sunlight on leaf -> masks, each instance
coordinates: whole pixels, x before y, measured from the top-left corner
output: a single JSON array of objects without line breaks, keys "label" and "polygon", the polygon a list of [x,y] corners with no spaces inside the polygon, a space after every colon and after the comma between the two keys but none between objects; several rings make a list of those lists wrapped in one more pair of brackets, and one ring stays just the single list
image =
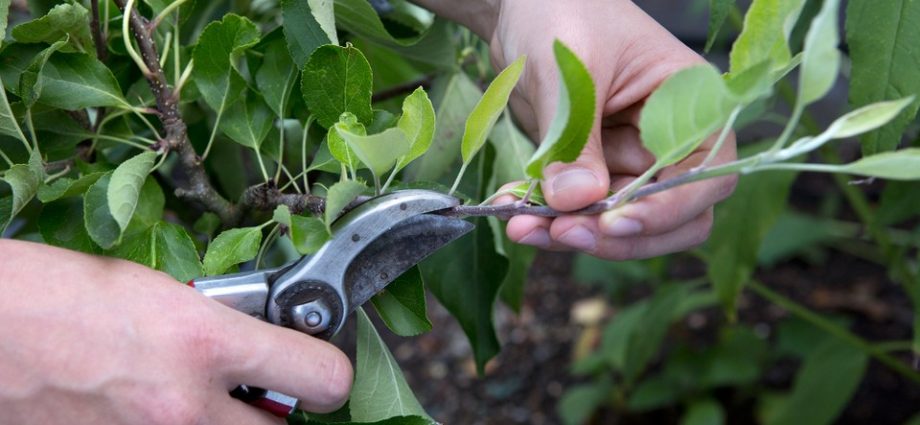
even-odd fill
[{"label": "sunlight on leaf", "polygon": [[203,261],[203,273],[208,276],[217,275],[225,272],[232,266],[254,259],[258,253],[262,239],[262,229],[259,227],[232,228],[219,234],[209,245]]}]

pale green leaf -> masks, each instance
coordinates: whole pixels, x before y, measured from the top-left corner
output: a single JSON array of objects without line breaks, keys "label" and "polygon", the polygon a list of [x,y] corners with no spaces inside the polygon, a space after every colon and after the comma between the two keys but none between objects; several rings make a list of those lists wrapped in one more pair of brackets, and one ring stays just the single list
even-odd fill
[{"label": "pale green leaf", "polygon": [[920,180],[920,148],[908,148],[903,150],[885,152],[866,157],[854,162],[841,166],[828,166],[831,170],[858,175],[895,180]]},{"label": "pale green leaf", "polygon": [[709,0],[709,10],[710,8],[706,43],[704,49],[707,53],[709,51],[716,40],[726,18],[728,17],[729,13],[735,4],[735,0]]},{"label": "pale green leaf", "polygon": [[875,103],[868,105],[844,115],[829,126],[829,130],[833,130],[833,138],[844,138],[859,135],[878,128],[888,123],[896,117],[906,108],[914,102],[914,98],[910,97],[905,99]]},{"label": "pale green leaf", "polygon": [[372,87],[372,72],[369,64],[364,56],[357,48],[350,46],[343,47],[332,45],[325,45],[315,50],[304,67],[301,90],[305,101],[321,126],[328,128],[337,122],[343,112],[352,112],[362,124],[369,125],[373,119],[373,112],[371,107]]},{"label": "pale green leaf", "polygon": [[28,164],[18,164],[13,166],[4,172],[3,177],[0,181],[4,182],[10,189],[12,201],[8,210],[2,212],[2,217],[6,217],[6,221],[0,222],[0,233],[5,230],[11,219],[17,215],[36,194],[45,176],[44,169],[41,159],[36,152],[33,153]]},{"label": "pale green leaf", "polygon": [[339,44],[337,34],[335,29],[334,0],[283,0],[281,4],[283,20],[283,28],[288,50],[296,65],[302,69],[315,49],[326,44]]},{"label": "pale green leaf", "polygon": [[118,224],[122,232],[126,229],[135,211],[141,188],[154,165],[157,154],[149,150],[125,161],[116,168],[112,174],[107,190],[106,196],[110,213],[112,217]]},{"label": "pale green leaf", "polygon": [[730,73],[735,74],[739,73],[766,60],[772,61],[774,69],[784,67],[789,61],[791,57],[788,40],[792,30],[806,0],[754,0],[745,16],[743,30],[733,45],[730,55]]},{"label": "pale green leaf", "polygon": [[205,275],[210,276],[223,273],[233,266],[254,259],[258,253],[262,238],[262,231],[260,227],[246,227],[226,230],[218,235],[209,245],[203,260],[203,270]]},{"label": "pale green leaf", "polygon": [[467,120],[464,134],[461,145],[462,160],[468,164],[485,143],[487,138],[499,117],[507,104],[512,91],[516,85],[524,69],[526,57],[522,55],[496,76],[487,89]]},{"label": "pale green leaf", "polygon": [[394,167],[398,159],[409,152],[410,146],[405,134],[400,128],[390,128],[381,133],[365,136],[348,131],[346,127],[341,124],[336,124],[336,130],[343,138],[361,162],[365,164],[377,177],[381,176]]},{"label": "pale green leaf", "polygon": [[187,282],[202,275],[202,266],[195,246],[185,229],[177,225],[161,221],[139,234],[127,239],[115,249],[108,254],[116,257],[135,262],[166,273],[181,282]]},{"label": "pale green leaf", "polygon": [[237,61],[247,50],[258,43],[261,33],[256,25],[247,18],[232,14],[228,14],[220,21],[210,23],[201,34],[192,54],[195,66],[191,76],[207,105],[220,114],[238,100],[246,84],[237,67]]},{"label": "pale green leaf", "polygon": [[357,117],[351,113],[347,112],[342,114],[337,124],[330,128],[327,134],[327,148],[332,157],[341,163],[346,165],[350,169],[358,169],[361,163],[354,152],[337,129],[340,125],[350,133],[363,136],[366,135],[366,130],[364,125],[357,121]]},{"label": "pale green leaf", "polygon": [[417,267],[413,267],[388,285],[385,289],[373,297],[372,301],[379,315],[389,329],[398,335],[406,337],[418,335],[432,330],[432,323],[428,320],[424,285],[421,274]]},{"label": "pale green leaf", "polygon": [[350,395],[349,408],[352,420],[358,422],[372,422],[390,418],[394,416],[420,416],[428,418],[427,414],[417,400],[408,385],[398,365],[363,309],[357,309],[357,355],[355,371],[355,381]]},{"label": "pale green leaf", "polygon": [[109,184],[112,178],[112,172],[108,172],[97,180],[88,190],[84,198],[84,224],[87,232],[92,240],[102,248],[108,250],[120,243],[122,234],[122,230],[110,212],[107,196]]},{"label": "pale green leaf", "polygon": [[837,47],[839,40],[838,24],[839,6],[840,0],[825,0],[821,10],[814,19],[805,39],[801,69],[799,87],[798,104],[802,106],[809,104],[823,97],[830,90],[837,79],[840,66],[841,55]]},{"label": "pale green leaf", "polygon": [[301,255],[313,254],[318,251],[329,238],[329,233],[324,223],[321,219],[314,217],[307,217],[296,215],[291,216],[290,238],[295,248]]},{"label": "pale green leaf", "polygon": [[556,161],[571,162],[577,159],[586,143],[596,120],[596,95],[594,83],[590,74],[585,66],[573,52],[556,39],[553,46],[557,65],[560,72],[560,90],[556,115],[538,149],[529,162],[526,170],[529,178],[542,179],[544,166]]},{"label": "pale green leaf", "polygon": [[411,162],[425,154],[431,146],[434,138],[436,118],[434,108],[424,89],[420,86],[410,95],[405,98],[402,107],[402,114],[399,118],[397,125],[405,134],[410,145],[410,150],[406,155],[400,158],[395,168],[398,172]]},{"label": "pale green leaf", "polygon": [[327,192],[324,219],[327,229],[331,229],[331,224],[335,221],[345,208],[367,189],[365,185],[356,181],[348,180],[333,184]]},{"label": "pale green leaf", "polygon": [[44,43],[51,44],[65,38],[70,42],[61,50],[69,52],[81,52],[90,54],[94,56],[96,52],[90,31],[90,11],[79,3],[66,3],[55,6],[44,16],[15,26],[11,31],[12,37],[21,43]]},{"label": "pale green leaf", "polygon": [[772,64],[768,61],[764,61],[757,65],[752,66],[736,74],[726,74],[726,86],[728,90],[736,99],[739,104],[749,104],[755,101],[771,94],[774,81],[774,73],[771,68]]},{"label": "pale green leaf", "polygon": [[292,215],[288,206],[286,205],[278,205],[275,209],[273,213],[273,221],[279,224],[286,226],[290,228],[292,225]]},{"label": "pale green leaf", "polygon": [[[920,50],[915,47],[920,38],[920,2],[912,0],[850,0],[847,7],[846,20],[846,40],[852,65],[849,83],[850,87],[849,93],[852,106],[857,107],[880,101],[894,99],[913,95],[920,99],[920,80],[915,73],[920,66]],[[888,125],[862,137],[863,153],[867,155],[896,148],[901,141],[903,132],[916,115],[920,104],[915,101]]]},{"label": "pale green leaf", "polygon": [[693,151],[708,137],[721,127],[726,122],[737,102],[729,92],[719,72],[712,66],[707,64],[684,69],[668,78],[647,100],[640,117],[640,132],[644,146],[653,153],[660,165],[665,166],[678,162]]}]

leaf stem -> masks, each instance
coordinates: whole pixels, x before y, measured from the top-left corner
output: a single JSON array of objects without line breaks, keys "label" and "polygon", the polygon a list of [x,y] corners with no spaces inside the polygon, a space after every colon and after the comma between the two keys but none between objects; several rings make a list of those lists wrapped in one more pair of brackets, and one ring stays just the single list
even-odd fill
[{"label": "leaf stem", "polygon": [[32,117],[31,108],[27,108],[26,111],[25,116],[27,128],[31,137],[33,146],[37,152],[39,148],[38,140],[35,129]]},{"label": "leaf stem", "polygon": [[48,184],[61,177],[67,174],[71,171],[71,165],[67,164],[62,170],[56,173],[50,175],[45,178],[44,183]]},{"label": "leaf stem", "polygon": [[14,164],[11,160],[1,148],[0,151],[0,156],[11,168]]},{"label": "leaf stem", "polygon": [[217,113],[206,148],[201,156],[201,162],[205,161],[208,157],[211,149],[215,140],[216,136],[220,123],[222,119],[223,111],[219,110]]},{"label": "leaf stem", "polygon": [[[259,269],[264,255],[268,248],[274,241],[278,234],[280,224],[276,224],[269,233],[262,245],[256,258],[255,269]],[[270,224],[273,222],[269,222],[265,224]]]},{"label": "leaf stem", "polygon": [[258,148],[253,149],[253,150],[256,156],[261,172],[266,183],[270,181],[270,178],[265,166],[261,153]]},{"label": "leaf stem", "polygon": [[399,169],[394,167],[388,178],[384,184],[381,190],[381,192],[386,192],[386,191],[392,183],[394,180],[399,170],[397,170]]},{"label": "leaf stem", "polygon": [[807,308],[771,290],[759,282],[752,281],[747,284],[751,290],[772,303],[784,309],[803,320],[831,335],[856,347],[897,373],[916,383],[920,383],[920,374],[883,350],[830,321]]},{"label": "leaf stem", "polygon": [[791,137],[798,125],[804,111],[804,106],[797,102],[793,108],[793,112],[787,123],[787,124],[780,136],[768,152],[774,153],[782,149]]},{"label": "leaf stem", "polygon": [[739,105],[732,112],[728,120],[722,130],[717,140],[704,160],[699,166],[700,168],[704,168],[710,164],[718,154],[727,138],[733,129],[734,124],[743,108],[744,107]]},{"label": "leaf stem", "polygon": [[128,0],[123,10],[122,31],[125,48],[128,54],[136,64],[146,77],[152,74],[149,68],[133,46],[132,37],[128,36],[131,34],[130,23],[130,17],[134,7],[135,0]]},{"label": "leaf stem", "polygon": [[308,178],[307,151],[307,146],[309,131],[314,119],[312,113],[307,119],[304,125],[302,136],[302,153],[301,151],[302,167],[303,185],[305,193],[310,194],[310,188]]},{"label": "leaf stem", "polygon": [[178,0],[171,3],[159,13],[149,25],[151,31],[156,29],[164,19],[168,16],[174,11],[183,5],[187,0]]},{"label": "leaf stem", "polygon": [[168,151],[165,151],[160,154],[160,158],[159,160],[154,166],[151,170],[150,173],[151,174],[160,168],[165,162],[167,158],[169,153]]},{"label": "leaf stem", "polygon": [[172,32],[168,32],[165,37],[163,44],[165,46],[161,54],[161,58],[159,59],[159,63],[162,68],[165,65],[169,58],[169,54],[172,47],[172,40],[173,34]]},{"label": "leaf stem", "polygon": [[456,192],[457,188],[458,188],[462,178],[465,173],[469,163],[468,162],[464,162],[460,169],[456,178],[448,194],[451,197],[455,191]]},{"label": "leaf stem", "polygon": [[178,74],[178,68],[176,71],[178,76],[180,75],[176,83],[173,91],[177,97],[179,97],[183,88],[189,80],[191,76],[192,72],[194,68],[194,61],[192,58],[181,72],[181,74]]}]

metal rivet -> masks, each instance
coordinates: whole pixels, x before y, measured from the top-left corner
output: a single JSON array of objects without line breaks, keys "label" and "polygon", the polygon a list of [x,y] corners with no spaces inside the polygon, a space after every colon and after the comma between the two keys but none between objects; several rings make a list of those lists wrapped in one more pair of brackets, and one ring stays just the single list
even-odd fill
[{"label": "metal rivet", "polygon": [[307,314],[304,319],[304,323],[309,327],[316,327],[322,323],[322,317],[320,313],[314,311]]},{"label": "metal rivet", "polygon": [[403,211],[407,209],[407,204],[405,203],[401,203],[399,207],[401,211],[402,209]]},{"label": "metal rivet", "polygon": [[358,234],[353,234],[351,238],[353,242],[357,242],[360,241],[361,238],[360,237]]}]

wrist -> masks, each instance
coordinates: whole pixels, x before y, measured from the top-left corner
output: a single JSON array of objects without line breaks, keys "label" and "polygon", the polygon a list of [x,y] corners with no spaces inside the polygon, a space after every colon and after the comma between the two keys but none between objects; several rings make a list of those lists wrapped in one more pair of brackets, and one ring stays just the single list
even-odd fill
[{"label": "wrist", "polygon": [[498,21],[502,0],[469,0],[461,2],[454,0],[410,0],[419,5],[428,9],[438,15],[468,28],[484,40],[488,41],[491,39]]}]

